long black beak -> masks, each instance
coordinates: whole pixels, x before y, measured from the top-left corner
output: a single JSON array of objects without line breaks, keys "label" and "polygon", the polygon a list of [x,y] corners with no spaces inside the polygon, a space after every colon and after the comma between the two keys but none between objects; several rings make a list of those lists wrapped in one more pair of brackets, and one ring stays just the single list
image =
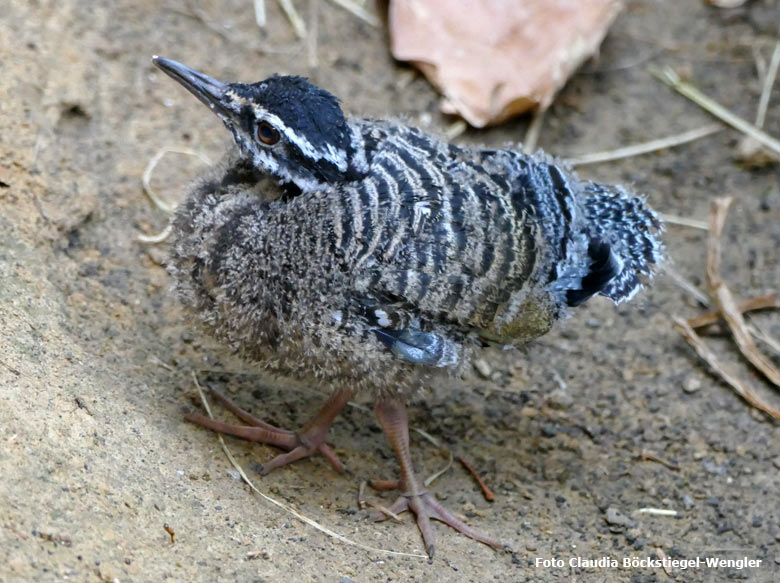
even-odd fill
[{"label": "long black beak", "polygon": [[154,55],[151,61],[160,69],[183,86],[217,114],[230,115],[223,104],[227,85],[178,62]]}]

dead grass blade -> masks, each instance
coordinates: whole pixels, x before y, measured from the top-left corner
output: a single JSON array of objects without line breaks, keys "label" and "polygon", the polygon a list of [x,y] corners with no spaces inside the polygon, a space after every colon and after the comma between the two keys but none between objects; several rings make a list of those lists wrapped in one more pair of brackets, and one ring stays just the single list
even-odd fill
[{"label": "dead grass blade", "polygon": [[764,124],[766,115],[772,90],[780,64],[780,41],[778,41],[775,46],[767,71],[764,81],[757,111],[755,125],[761,129]]},{"label": "dead grass blade", "polygon": [[655,77],[671,87],[725,123],[754,139],[777,154],[780,154],[780,141],[771,136],[754,125],[737,116],[727,109],[705,95],[691,84],[681,80],[675,71],[668,67],[661,70],[650,67],[649,72]]},{"label": "dead grass blade", "polygon": [[777,354],[780,355],[780,342],[771,336],[765,331],[754,324],[750,324],[748,328],[752,335],[763,343]]},{"label": "dead grass blade", "polygon": [[174,226],[169,222],[169,223],[160,233],[151,235],[142,234],[138,234],[136,238],[139,242],[150,244],[155,244],[160,243],[166,240],[170,235]]},{"label": "dead grass blade", "polygon": [[668,275],[677,286],[685,291],[694,298],[702,305],[706,307],[711,307],[711,302],[707,295],[703,292],[694,284],[672,267],[670,262],[666,263],[661,265],[661,270]]},{"label": "dead grass blade", "polygon": [[671,136],[628,146],[614,150],[582,155],[566,159],[567,163],[572,166],[580,166],[608,162],[641,155],[684,144],[713,134],[723,129],[722,124],[712,124]]},{"label": "dead grass blade", "polygon": [[752,339],[745,320],[733,295],[721,277],[719,272],[721,253],[720,238],[729,208],[733,201],[733,197],[714,198],[711,208],[709,237],[708,241],[706,279],[709,293],[730,329],[741,353],[776,386],[780,388],[780,373],[766,356],[761,353]]},{"label": "dead grass blade", "polygon": [[308,10],[309,30],[309,34],[306,45],[307,49],[307,62],[309,70],[312,71],[318,67],[319,63],[318,49],[319,35],[319,0],[309,0]]},{"label": "dead grass blade", "polygon": [[175,210],[175,205],[167,202],[161,198],[151,186],[151,177],[157,165],[166,154],[173,153],[197,157],[206,165],[210,165],[211,161],[205,154],[188,148],[181,148],[167,147],[161,149],[149,160],[143,174],[142,179],[143,190],[155,206],[167,214],[172,214]]},{"label": "dead grass blade", "polygon": [[707,231],[709,227],[707,222],[671,214],[663,213],[659,213],[659,218],[666,224],[673,224]]},{"label": "dead grass blade", "polygon": [[704,342],[696,333],[686,320],[675,316],[673,325],[704,361],[746,401],[751,405],[777,420],[780,421],[780,411],[761,399],[734,374],[720,363],[716,355],[708,348]]},{"label": "dead grass blade", "polygon": [[538,147],[538,143],[545,117],[546,110],[535,109],[532,118],[525,135],[523,139],[522,148],[523,153],[530,155],[534,153]]},{"label": "dead grass blade", "polygon": [[675,517],[679,516],[679,512],[675,510],[671,509],[667,509],[648,507],[638,509],[631,514],[633,515],[646,514]]},{"label": "dead grass blade", "polygon": [[335,4],[346,10],[373,27],[380,27],[380,20],[373,14],[369,12],[361,5],[349,0],[330,0]]},{"label": "dead grass blade", "polygon": [[254,0],[253,4],[254,8],[255,18],[256,23],[259,28],[265,28],[266,24],[266,13],[265,0]]},{"label": "dead grass blade", "polygon": [[304,39],[307,35],[306,24],[300,16],[293,3],[292,0],[278,0],[279,4],[289,21],[298,39]]}]

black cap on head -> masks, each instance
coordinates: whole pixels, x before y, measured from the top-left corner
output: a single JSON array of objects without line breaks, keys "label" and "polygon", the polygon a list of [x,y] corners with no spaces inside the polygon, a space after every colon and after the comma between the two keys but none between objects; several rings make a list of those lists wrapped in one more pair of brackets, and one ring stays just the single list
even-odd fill
[{"label": "black cap on head", "polygon": [[327,91],[316,86],[303,77],[275,75],[263,81],[250,84],[233,83],[228,85],[228,90],[248,101],[262,106],[269,112],[280,118],[295,135],[304,137],[316,151],[327,151],[328,147],[347,150],[348,144],[347,124],[337,97]]}]

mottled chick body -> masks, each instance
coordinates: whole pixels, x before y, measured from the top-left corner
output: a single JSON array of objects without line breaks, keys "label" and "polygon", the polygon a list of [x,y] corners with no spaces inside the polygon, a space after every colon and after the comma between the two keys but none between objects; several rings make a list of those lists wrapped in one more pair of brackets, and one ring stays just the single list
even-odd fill
[{"label": "mottled chick body", "polygon": [[[434,369],[460,370],[483,340],[516,345],[542,335],[570,308],[572,294],[588,296],[599,292],[617,301],[631,297],[661,252],[654,234],[659,224],[643,200],[611,186],[584,183],[544,156],[525,156],[515,152],[459,148],[399,123],[350,119],[350,130],[366,153],[365,171],[359,179],[305,193],[290,193],[235,152],[193,186],[174,223],[175,250],[172,267],[180,295],[217,334],[246,355],[282,373],[353,385],[367,391],[411,394]],[[439,340],[441,350],[418,364],[387,349],[400,331],[421,331]],[[607,257],[623,268],[598,290],[585,283],[593,265],[593,240],[609,247]],[[637,233],[624,233],[629,216]]]},{"label": "mottled chick body", "polygon": [[223,84],[175,62],[156,58],[156,64],[210,107],[232,132],[237,147],[191,187],[174,220],[171,269],[179,295],[215,334],[250,358],[284,374],[313,379],[334,389],[338,405],[325,405],[327,421],[316,421],[316,445],[324,442],[324,431],[346,401],[361,390],[374,399],[379,417],[401,461],[401,498],[394,509],[414,511],[430,554],[433,542],[427,518],[436,518],[483,542],[494,543],[465,526],[434,502],[415,479],[408,451],[404,403],[414,396],[430,375],[463,371],[475,349],[488,342],[518,345],[544,334],[573,308],[598,293],[618,302],[631,298],[661,258],[660,223],[643,199],[618,187],[583,181],[544,154],[528,156],[515,151],[460,147],[400,122],[347,118],[333,96],[298,77],[273,77],[254,84]]}]

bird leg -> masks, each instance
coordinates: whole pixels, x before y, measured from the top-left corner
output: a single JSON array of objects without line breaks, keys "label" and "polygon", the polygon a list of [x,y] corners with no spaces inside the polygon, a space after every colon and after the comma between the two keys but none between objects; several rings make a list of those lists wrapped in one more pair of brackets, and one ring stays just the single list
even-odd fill
[{"label": "bird leg", "polygon": [[343,409],[355,394],[354,390],[340,390],[333,393],[310,421],[297,432],[280,429],[257,418],[237,406],[226,397],[212,390],[211,392],[215,399],[248,425],[237,425],[220,422],[197,414],[186,414],[185,419],[219,433],[235,436],[246,440],[274,446],[287,451],[274,458],[262,466],[262,474],[266,474],[274,469],[313,455],[318,452],[324,456],[339,473],[344,473],[344,468],[337,456],[325,442],[326,435],[335,418]]},{"label": "bird leg", "polygon": [[[400,479],[396,481],[385,480],[372,482],[372,486],[378,489],[400,489],[401,495],[388,510],[391,515],[409,511],[416,515],[417,524],[422,535],[426,551],[431,559],[434,554],[434,535],[430,519],[440,520],[466,536],[495,548],[502,548],[502,543],[483,534],[467,525],[439,503],[418,479],[412,465],[408,427],[408,419],[405,405],[396,398],[376,402],[375,411],[378,419],[398,459],[400,466]],[[377,521],[385,520],[388,516],[380,516]]]}]

